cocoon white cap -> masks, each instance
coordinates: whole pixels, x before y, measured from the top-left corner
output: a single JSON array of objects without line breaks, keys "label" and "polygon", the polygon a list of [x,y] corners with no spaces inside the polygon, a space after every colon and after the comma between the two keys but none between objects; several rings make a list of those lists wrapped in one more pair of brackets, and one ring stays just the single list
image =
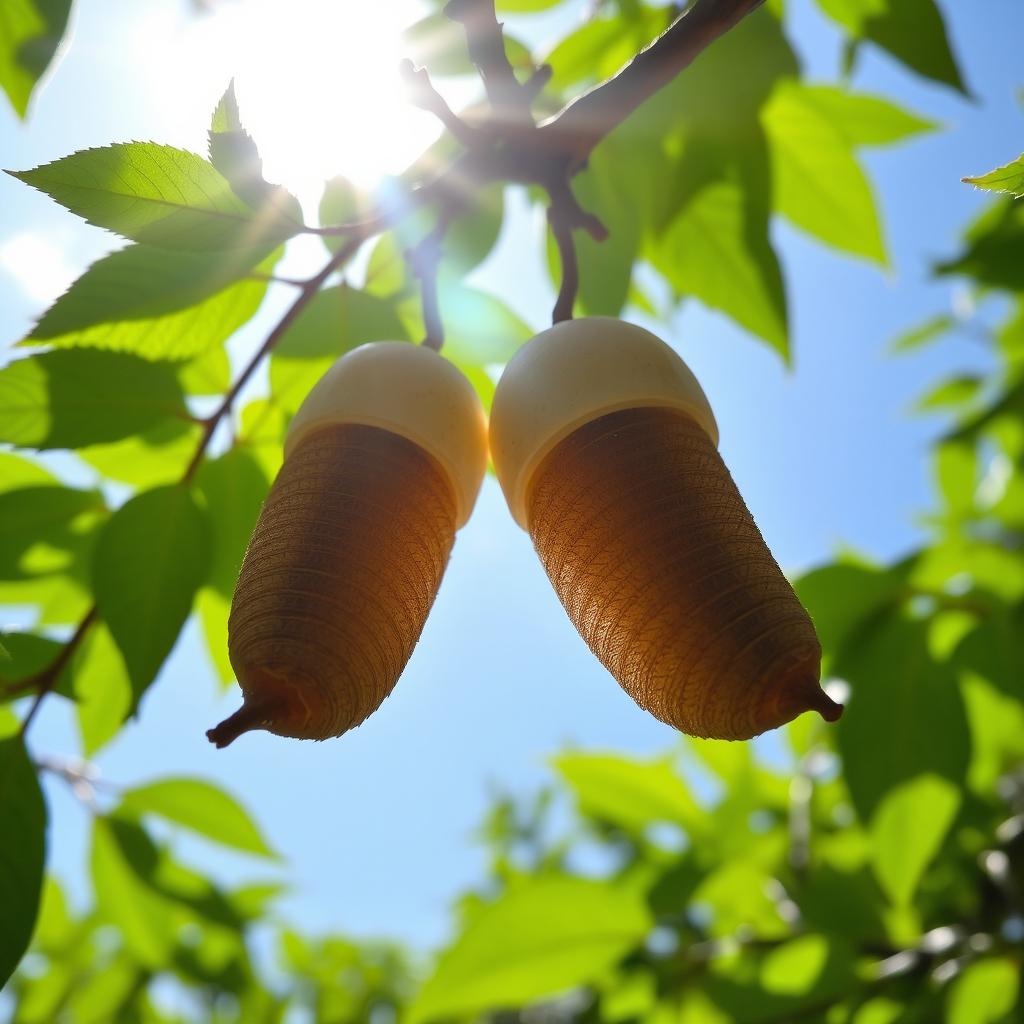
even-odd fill
[{"label": "cocoon white cap", "polygon": [[341,356],[313,388],[292,419],[285,441],[285,457],[312,433],[325,426],[350,423],[378,427],[407,438],[433,456],[447,474],[457,498],[457,527],[464,525],[473,509],[487,465],[487,431],[484,410],[470,382],[453,364],[429,348],[404,342],[384,341],[363,345]]},{"label": "cocoon white cap", "polygon": [[513,517],[523,528],[527,528],[526,501],[531,477],[546,455],[563,439],[583,425],[603,415],[626,408],[675,407],[692,417],[718,445],[718,429],[710,405],[693,372],[667,344],[645,329],[611,317],[591,317],[562,322],[532,338],[509,362],[497,387],[490,416],[490,450],[495,469]]}]

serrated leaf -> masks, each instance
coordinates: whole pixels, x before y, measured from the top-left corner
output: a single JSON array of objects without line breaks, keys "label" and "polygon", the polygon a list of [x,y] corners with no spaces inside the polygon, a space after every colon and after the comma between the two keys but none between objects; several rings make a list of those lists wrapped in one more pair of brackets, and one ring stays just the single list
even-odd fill
[{"label": "serrated leaf", "polygon": [[19,117],[25,118],[34,89],[56,54],[66,31],[72,0],[4,0],[0,13],[0,84]]},{"label": "serrated leaf", "polygon": [[966,177],[962,179],[965,183],[972,184],[979,188],[991,191],[1008,193],[1016,197],[1024,196],[1024,153],[1022,155],[1006,164],[982,175]]},{"label": "serrated leaf", "polygon": [[207,782],[198,779],[177,778],[162,780],[126,791],[122,796],[121,810],[133,814],[152,814],[185,827],[221,844],[261,856],[276,857],[275,853],[269,848],[248,813],[230,796]]},{"label": "serrated leaf", "polygon": [[0,370],[0,441],[37,449],[70,448],[115,441],[144,430],[164,420],[187,417],[181,388],[171,365],[153,363],[130,354],[78,349],[43,353],[17,361]]},{"label": "serrated leaf", "polygon": [[133,704],[133,690],[124,660],[105,624],[101,622],[93,625],[74,657],[70,673],[76,696],[78,723],[84,757],[91,758],[116,735],[131,712]]},{"label": "serrated leaf", "polygon": [[819,7],[857,39],[864,39],[882,48],[919,75],[951,86],[966,94],[967,90],[951,50],[942,16],[934,0],[818,0]]},{"label": "serrated leaf", "polygon": [[214,112],[208,137],[208,143],[211,163],[226,179],[237,196],[257,213],[258,217],[272,221],[278,219],[299,224],[302,220],[302,211],[297,199],[281,186],[268,183],[263,176],[263,166],[256,144],[242,125],[232,79]]},{"label": "serrated leaf", "polygon": [[201,156],[174,147],[150,143],[134,142],[81,151],[32,170],[8,173],[45,193],[92,224],[111,230],[135,241],[163,247],[188,250],[247,248],[278,245],[299,231],[301,225],[277,213],[261,217],[235,194],[226,178]]},{"label": "serrated leaf", "polygon": [[4,986],[26,950],[34,929],[39,908],[46,851],[47,813],[37,776],[20,734],[0,739],[0,834],[6,838],[0,846],[0,905],[3,909],[3,926],[0,930],[0,987]]},{"label": "serrated leaf", "polygon": [[207,576],[210,555],[207,518],[185,486],[168,486],[148,491],[130,500],[114,514],[100,533],[93,558],[92,580],[97,606],[125,659],[133,689],[133,710],[170,652],[191,609],[194,595]]},{"label": "serrated leaf", "polygon": [[910,906],[921,877],[937,853],[956,815],[961,800],[957,788],[947,780],[931,774],[922,774],[894,787],[885,794],[874,813],[870,826],[872,864],[879,882],[891,901],[900,906]]},{"label": "serrated leaf", "polygon": [[[243,261],[229,264],[222,254],[183,253],[146,246],[133,246],[94,264],[48,312],[22,345],[44,342],[55,348],[85,347],[132,353],[151,360],[186,360],[212,351],[225,342],[257,312],[269,285],[263,277],[271,273],[282,251],[278,249],[249,266],[261,253],[248,253]],[[244,276],[251,268],[253,278]]]},{"label": "serrated leaf", "polygon": [[565,877],[527,880],[507,891],[494,903],[481,907],[452,947],[445,952],[409,1010],[409,1024],[413,1024],[465,1015],[475,1010],[518,1007],[540,997],[550,995],[597,978],[644,938],[652,923],[640,893],[606,884]]},{"label": "serrated leaf", "polygon": [[880,221],[870,187],[850,144],[829,116],[817,106],[813,97],[807,97],[802,86],[794,82],[784,82],[776,89],[762,113],[763,124],[771,142],[774,206],[795,225],[838,249],[873,260],[884,266],[886,257]]}]

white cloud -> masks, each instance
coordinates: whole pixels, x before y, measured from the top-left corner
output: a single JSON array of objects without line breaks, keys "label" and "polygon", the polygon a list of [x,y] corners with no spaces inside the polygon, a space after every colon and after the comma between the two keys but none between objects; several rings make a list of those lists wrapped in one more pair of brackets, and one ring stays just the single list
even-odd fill
[{"label": "white cloud", "polygon": [[69,258],[67,250],[50,236],[35,231],[25,231],[12,236],[0,242],[0,269],[10,275],[29,299],[40,304],[48,304],[62,294],[77,276],[79,271]]}]

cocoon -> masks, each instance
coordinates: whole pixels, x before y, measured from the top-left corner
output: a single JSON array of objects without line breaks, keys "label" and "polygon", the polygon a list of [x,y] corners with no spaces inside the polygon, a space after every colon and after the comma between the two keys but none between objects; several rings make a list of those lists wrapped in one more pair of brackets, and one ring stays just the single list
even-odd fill
[{"label": "cocoon", "polygon": [[471,385],[454,365],[427,348],[400,342],[378,342],[358,348],[341,357],[313,389],[290,424],[282,467],[274,482],[247,549],[232,602],[228,626],[229,656],[242,690],[244,707],[206,734],[220,748],[247,730],[264,729],[282,736],[315,739],[337,736],[362,723],[391,692],[418,640],[440,584],[458,528],[469,518],[486,468],[486,426],[483,410]]},{"label": "cocoon", "polygon": [[511,361],[498,385],[491,414],[490,439],[493,463],[513,516],[529,533],[550,580],[574,625],[598,658],[640,706],[680,731],[703,738],[745,739],[782,724],[809,708],[834,721],[843,710],[819,688],[821,649],[812,623],[769,551],[718,452],[718,431],[711,408],[695,377],[674,351],[648,331],[612,318],[593,317],[561,323],[531,340]]}]

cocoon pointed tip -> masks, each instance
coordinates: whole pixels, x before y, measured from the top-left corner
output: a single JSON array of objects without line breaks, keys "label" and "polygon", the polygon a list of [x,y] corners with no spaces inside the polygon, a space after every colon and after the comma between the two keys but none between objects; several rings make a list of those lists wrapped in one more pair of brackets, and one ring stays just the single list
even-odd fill
[{"label": "cocoon pointed tip", "polygon": [[707,738],[746,739],[780,725],[811,708],[833,722],[843,710],[819,689],[821,649],[810,619],[770,553],[716,449],[718,434],[711,408],[694,375],[668,346],[646,330],[609,318],[585,318],[558,325],[534,338],[511,362],[496,389],[489,434],[496,471],[514,517],[528,532],[567,614],[593,652],[641,707],[684,733]]},{"label": "cocoon pointed tip", "polygon": [[347,353],[317,385],[293,419],[285,446],[285,460],[264,506],[244,558],[228,621],[229,656],[243,694],[244,706],[206,735],[220,748],[255,728],[295,738],[322,739],[339,735],[363,722],[388,696],[411,655],[438,590],[458,528],[469,516],[486,467],[486,430],[483,411],[472,387],[457,369],[434,352],[404,343],[376,343]]}]

